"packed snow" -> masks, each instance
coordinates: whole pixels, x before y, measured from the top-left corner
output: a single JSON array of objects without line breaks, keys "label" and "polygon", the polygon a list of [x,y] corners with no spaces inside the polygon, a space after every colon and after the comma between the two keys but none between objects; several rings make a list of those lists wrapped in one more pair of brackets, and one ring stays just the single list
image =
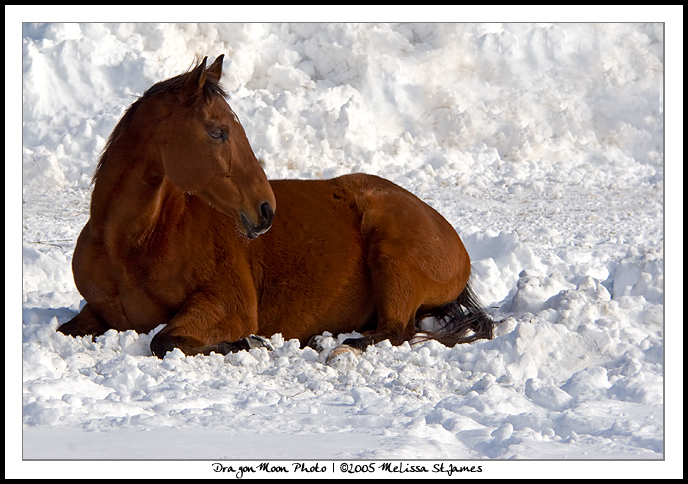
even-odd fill
[{"label": "packed snow", "polygon": [[[22,443],[23,459],[211,459],[219,462],[250,459],[409,460],[551,459],[661,459],[665,458],[664,385],[664,27],[661,23],[587,24],[80,24],[24,24],[22,30]],[[90,181],[104,143],[126,108],[153,83],[187,70],[196,55],[225,55],[222,83],[269,178],[328,178],[352,172],[376,173],[406,188],[437,209],[457,230],[471,256],[475,289],[499,325],[493,339],[448,348],[434,341],[395,347],[383,341],[359,356],[348,354],[325,361],[338,338],[325,334],[323,353],[270,334],[274,351],[258,348],[233,354],[188,357],[176,349],[162,359],[151,356],[149,342],[160,327],[148,334],[109,331],[100,337],[72,338],[55,331],[85,304],[72,281],[71,262],[76,238],[89,217]]]}]

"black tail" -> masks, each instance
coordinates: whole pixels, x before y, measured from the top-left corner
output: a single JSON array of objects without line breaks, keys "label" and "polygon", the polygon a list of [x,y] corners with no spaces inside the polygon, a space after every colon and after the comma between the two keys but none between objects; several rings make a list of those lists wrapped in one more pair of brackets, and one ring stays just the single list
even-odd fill
[{"label": "black tail", "polygon": [[479,339],[494,339],[493,329],[496,323],[485,311],[477,296],[473,291],[469,281],[461,294],[453,301],[434,310],[430,315],[436,318],[440,324],[439,331],[427,333],[429,339],[434,339],[449,347],[462,343],[469,343]]}]

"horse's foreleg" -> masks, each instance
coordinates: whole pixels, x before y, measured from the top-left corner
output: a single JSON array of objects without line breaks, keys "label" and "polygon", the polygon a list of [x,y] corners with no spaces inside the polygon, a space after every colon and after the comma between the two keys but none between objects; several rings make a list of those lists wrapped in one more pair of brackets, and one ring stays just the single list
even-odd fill
[{"label": "horse's foreleg", "polygon": [[179,349],[187,356],[198,354],[203,354],[207,355],[213,352],[223,354],[248,349],[257,342],[247,339],[257,331],[257,313],[254,305],[249,304],[242,308],[234,308],[233,313],[224,302],[225,298],[207,293],[197,293],[192,296],[165,328],[155,335],[150,344],[152,353],[160,358],[164,357],[167,353],[175,348]]},{"label": "horse's foreleg", "polygon": [[151,349],[154,355],[163,358],[168,351],[178,348],[187,356],[198,354],[208,355],[212,353],[216,353],[224,355],[250,349],[263,347],[269,350],[273,349],[272,344],[266,338],[256,335],[250,335],[233,342],[225,342],[203,345],[197,340],[183,337],[173,336],[165,337],[157,341],[151,341]]},{"label": "horse's foreleg", "polygon": [[102,334],[110,329],[109,325],[98,316],[89,304],[86,304],[76,316],[68,322],[60,326],[57,330],[62,333],[73,337],[90,335],[97,336]]},{"label": "horse's foreleg", "polygon": [[273,350],[273,347],[271,343],[268,339],[261,336],[253,334],[233,342],[223,342],[204,346],[199,353],[208,355],[213,352],[225,355],[229,353],[232,353],[244,350],[249,350],[253,348],[259,348],[263,347],[269,350]]}]

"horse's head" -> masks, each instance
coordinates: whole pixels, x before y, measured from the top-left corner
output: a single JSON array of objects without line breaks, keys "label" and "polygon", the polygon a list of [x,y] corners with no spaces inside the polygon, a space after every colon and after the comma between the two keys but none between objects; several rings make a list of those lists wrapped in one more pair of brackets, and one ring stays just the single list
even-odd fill
[{"label": "horse's head", "polygon": [[255,238],[269,229],[276,206],[275,198],[270,185],[252,150],[242,126],[225,99],[225,93],[219,85],[223,56],[221,55],[206,70],[206,58],[189,72],[155,85],[146,92],[144,98],[153,94],[160,100],[160,108],[164,114],[156,129],[161,155],[165,176],[179,189],[198,197],[220,212],[241,221],[242,231],[250,238]]}]

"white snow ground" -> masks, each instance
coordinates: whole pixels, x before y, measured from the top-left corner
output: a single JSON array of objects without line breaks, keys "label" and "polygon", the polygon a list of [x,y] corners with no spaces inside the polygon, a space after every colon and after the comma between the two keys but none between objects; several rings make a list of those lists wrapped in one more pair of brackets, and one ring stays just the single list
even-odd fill
[{"label": "white snow ground", "polygon": [[[619,459],[652,460],[665,458],[664,391],[664,32],[662,24],[139,24],[24,24],[22,31],[22,449],[23,459],[362,459],[378,461],[386,459]],[[69,338],[54,330],[77,313],[82,300],[73,283],[70,265],[76,237],[88,218],[91,174],[103,144],[126,107],[151,84],[187,69],[197,52],[210,58],[225,53],[223,85],[269,178],[326,178],[357,171],[379,174],[416,193],[443,214],[461,235],[472,258],[476,289],[495,318],[506,318],[493,340],[448,348],[435,342],[396,348],[382,342],[357,358],[347,356],[327,365],[323,355],[273,335],[274,351],[256,350],[229,355],[186,357],[177,350],[161,360],[150,356],[150,334],[108,332],[99,338]],[[672,339],[683,332],[672,325]]]}]

